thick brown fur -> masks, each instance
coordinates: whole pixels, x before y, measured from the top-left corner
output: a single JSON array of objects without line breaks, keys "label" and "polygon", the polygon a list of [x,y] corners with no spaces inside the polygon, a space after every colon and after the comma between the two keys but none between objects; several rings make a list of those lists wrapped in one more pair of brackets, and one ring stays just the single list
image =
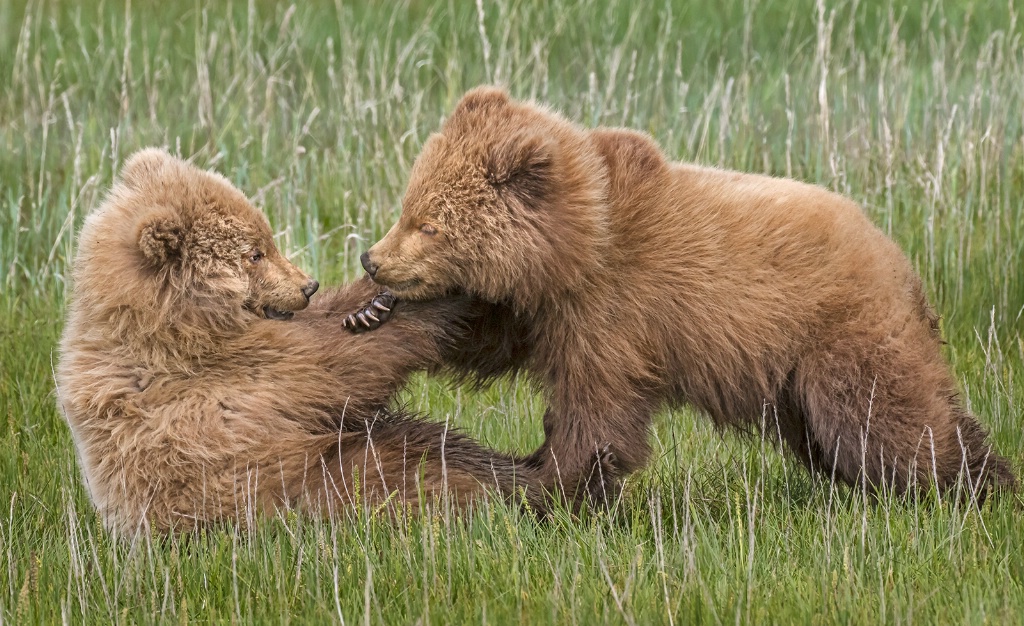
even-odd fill
[{"label": "thick brown fur", "polygon": [[902,491],[931,483],[946,491],[968,474],[972,485],[1012,487],[1017,483],[1008,463],[991,451],[983,429],[958,400],[956,383],[941,353],[937,319],[907,258],[851,201],[821,188],[795,181],[669,162],[649,136],[627,129],[584,129],[541,105],[514,101],[502,90],[485,87],[467,92],[439,133],[430,137],[413,168],[399,221],[362,259],[369,273],[401,299],[417,300],[464,292],[493,304],[495,319],[477,324],[478,348],[451,361],[455,370],[489,376],[524,368],[544,387],[550,405],[544,419],[546,442],[532,457],[547,484],[580,495],[594,470],[595,454],[609,444],[614,471],[626,474],[648,463],[651,414],[664,405],[695,405],[720,425],[777,435],[808,465],[850,483]]},{"label": "thick brown fur", "polygon": [[[486,449],[441,424],[417,420],[386,410],[391,397],[413,371],[437,364],[473,316],[473,307],[457,299],[404,306],[381,331],[355,336],[341,329],[342,315],[377,294],[378,287],[365,280],[306,301],[315,284],[276,250],[267,220],[224,177],[198,169],[159,150],[148,149],[131,157],[103,204],[89,215],[79,237],[72,296],[56,374],[59,404],[73,432],[88,490],[107,526],[127,533],[143,527],[185,530],[224,520],[244,522],[283,506],[326,511],[343,506],[417,506],[421,495],[450,498],[460,507],[489,486],[510,495],[519,479],[512,459]],[[264,316],[286,317],[304,307],[288,322]]]}]

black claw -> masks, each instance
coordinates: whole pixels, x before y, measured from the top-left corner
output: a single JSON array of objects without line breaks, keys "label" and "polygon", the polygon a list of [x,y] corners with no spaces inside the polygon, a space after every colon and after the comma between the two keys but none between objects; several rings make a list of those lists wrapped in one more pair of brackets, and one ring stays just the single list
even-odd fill
[{"label": "black claw", "polygon": [[397,299],[395,296],[388,292],[382,292],[373,298],[371,303],[374,307],[384,311],[390,311]]}]

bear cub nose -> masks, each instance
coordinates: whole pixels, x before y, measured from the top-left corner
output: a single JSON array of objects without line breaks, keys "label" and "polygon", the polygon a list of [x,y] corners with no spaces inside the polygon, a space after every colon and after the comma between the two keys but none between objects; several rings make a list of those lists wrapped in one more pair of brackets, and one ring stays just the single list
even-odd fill
[{"label": "bear cub nose", "polygon": [[360,256],[360,260],[363,267],[370,276],[372,278],[374,278],[379,266],[376,264],[371,262],[367,251]]},{"label": "bear cub nose", "polygon": [[311,279],[309,283],[300,290],[307,300],[308,300],[313,296],[318,289],[319,285],[318,281]]}]

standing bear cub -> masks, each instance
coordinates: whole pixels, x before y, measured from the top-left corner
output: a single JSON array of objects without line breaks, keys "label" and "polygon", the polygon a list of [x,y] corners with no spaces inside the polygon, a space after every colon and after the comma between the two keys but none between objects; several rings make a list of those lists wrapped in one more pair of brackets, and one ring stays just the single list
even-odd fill
[{"label": "standing bear cub", "polygon": [[[617,476],[642,468],[651,453],[648,437],[652,413],[666,405],[693,404],[717,423],[750,431],[767,427],[810,468],[825,471],[846,482],[899,492],[931,483],[944,492],[962,478],[981,496],[993,487],[1016,485],[1009,463],[991,451],[983,428],[958,400],[955,381],[941,353],[937,319],[907,258],[850,200],[809,184],[667,161],[650,137],[627,129],[584,129],[543,106],[511,100],[505,91],[484,86],[466,93],[438,134],[431,135],[414,165],[398,223],[361,258],[368,274],[400,299],[419,300],[464,293],[494,305],[493,317],[477,325],[473,351],[454,356],[452,366],[483,378],[525,368],[546,392],[545,441],[530,459],[545,484],[575,501],[610,484],[607,475],[595,480],[597,470]],[[377,327],[364,317],[358,326]]]},{"label": "standing bear cub", "polygon": [[405,308],[378,334],[354,336],[341,328],[342,313],[373,297],[379,288],[364,280],[309,300],[319,286],[278,252],[267,220],[222,176],[196,168],[160,150],[149,149],[131,156],[104,202],[88,216],[80,234],[70,306],[56,371],[58,401],[72,430],[89,494],[107,526],[128,533],[147,526],[160,531],[193,529],[224,520],[247,521],[285,506],[324,512],[350,506],[416,505],[421,494],[431,498],[451,492],[458,506],[483,493],[488,484],[510,496],[521,478],[513,461],[437,424],[388,411],[388,402],[413,371],[438,364],[475,315],[472,305],[453,299]]}]

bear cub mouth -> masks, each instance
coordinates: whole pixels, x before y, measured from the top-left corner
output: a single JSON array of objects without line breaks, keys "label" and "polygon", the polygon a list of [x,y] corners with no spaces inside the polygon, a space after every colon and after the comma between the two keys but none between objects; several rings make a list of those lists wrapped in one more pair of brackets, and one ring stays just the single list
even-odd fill
[{"label": "bear cub mouth", "polygon": [[422,279],[414,277],[403,281],[392,283],[379,283],[394,291],[408,290],[419,285],[423,282]]},{"label": "bear cub mouth", "polygon": [[295,313],[291,311],[281,311],[269,305],[265,305],[262,309],[265,317],[268,319],[281,320],[290,320]]}]

